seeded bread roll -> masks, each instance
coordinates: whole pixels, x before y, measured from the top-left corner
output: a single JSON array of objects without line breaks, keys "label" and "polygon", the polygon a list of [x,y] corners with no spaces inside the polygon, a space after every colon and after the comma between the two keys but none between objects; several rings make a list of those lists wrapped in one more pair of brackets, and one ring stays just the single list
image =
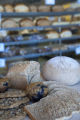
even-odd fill
[{"label": "seeded bread roll", "polygon": [[8,28],[19,27],[18,23],[13,19],[6,19],[2,21],[2,28]]},{"label": "seeded bread roll", "polygon": [[27,27],[34,26],[34,22],[31,20],[33,19],[27,18],[25,19],[20,20],[20,26],[23,27]]},{"label": "seeded bread roll", "polygon": [[37,12],[37,6],[33,5],[31,5],[30,8],[30,12]]},{"label": "seeded bread roll", "polygon": [[64,7],[59,5],[55,5],[57,6],[53,6],[52,9],[53,12],[63,12],[64,11]]},{"label": "seeded bread roll", "polygon": [[10,82],[10,86],[13,88],[21,89],[25,89],[27,84],[39,81],[41,81],[40,74],[40,64],[38,62],[32,61],[26,61],[24,62],[20,62],[16,63],[10,68],[8,72],[7,77],[8,78]]},{"label": "seeded bread roll", "polygon": [[1,4],[0,7],[0,12],[4,12],[4,8]]},{"label": "seeded bread roll", "polygon": [[59,36],[58,32],[54,31],[49,31],[46,35],[46,36],[48,39],[52,39],[59,38]]},{"label": "seeded bread roll", "polygon": [[72,37],[72,32],[69,30],[63,30],[60,34],[61,39],[62,38],[67,37]]},{"label": "seeded bread roll", "polygon": [[41,12],[50,12],[51,9],[50,6],[42,5],[38,7],[38,11]]},{"label": "seeded bread roll", "polygon": [[36,20],[36,25],[39,26],[48,26],[52,23],[46,18],[40,18]]},{"label": "seeded bread roll", "polygon": [[46,62],[44,66],[43,65],[42,74],[45,79],[45,80],[50,81],[56,81],[62,83],[66,85],[73,85],[79,82],[80,80],[80,64],[75,60],[69,57],[63,56],[59,57],[61,56],[56,56],[58,57],[55,57]]},{"label": "seeded bread roll", "polygon": [[14,12],[14,9],[12,5],[11,4],[7,4],[3,7],[5,8],[5,12]]},{"label": "seeded bread roll", "polygon": [[29,12],[29,7],[27,5],[23,4],[17,4],[14,8],[15,12]]}]

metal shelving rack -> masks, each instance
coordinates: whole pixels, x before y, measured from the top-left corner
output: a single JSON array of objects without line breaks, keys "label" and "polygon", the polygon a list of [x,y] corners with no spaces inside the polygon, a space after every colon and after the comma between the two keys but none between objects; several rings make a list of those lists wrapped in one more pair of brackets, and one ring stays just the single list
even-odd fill
[{"label": "metal shelving rack", "polygon": [[[71,15],[80,14],[80,11],[70,11],[70,12],[65,11],[63,12],[58,12],[52,13],[54,12],[50,12],[42,13],[44,12],[32,13],[33,12],[25,13],[0,13],[1,17],[2,18],[13,17],[11,18],[17,17],[15,18],[20,17],[29,17],[44,16],[56,16]],[[52,42],[58,41],[62,40],[60,41],[73,40],[80,39],[80,35],[75,35],[77,36],[73,36],[69,38],[63,38],[53,39],[49,39],[37,40],[39,41],[35,40],[30,40],[20,41],[12,42],[8,42],[2,43],[6,46],[19,45],[24,45],[24,44],[28,45],[37,43],[41,43]],[[66,28],[75,26],[76,27],[80,27],[80,24],[69,24],[65,25],[61,25],[45,26],[40,26],[26,27],[10,28],[4,28],[6,29],[0,28],[0,30],[6,30],[10,31],[28,29],[30,30],[35,29],[40,30],[38,31],[45,30],[47,28],[57,28],[61,27],[62,28]],[[51,55],[55,54],[59,54],[59,50],[56,51],[43,53],[38,53],[30,54],[22,56],[15,56],[11,57],[3,58],[4,59],[7,61],[9,61],[19,59],[25,58],[29,59],[38,57],[43,56]],[[71,52],[75,51],[76,47],[71,47],[71,48],[63,50],[61,50],[62,53]]]}]

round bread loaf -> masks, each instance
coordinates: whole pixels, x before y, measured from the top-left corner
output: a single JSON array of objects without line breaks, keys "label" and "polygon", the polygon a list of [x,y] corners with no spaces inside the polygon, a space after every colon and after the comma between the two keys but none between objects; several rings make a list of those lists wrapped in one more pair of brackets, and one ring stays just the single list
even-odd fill
[{"label": "round bread loaf", "polygon": [[57,6],[53,6],[52,9],[53,12],[63,12],[64,11],[64,7],[60,5],[55,5]]},{"label": "round bread loaf", "polygon": [[34,26],[34,22],[31,20],[33,19],[27,18],[25,19],[20,20],[20,26],[23,27],[29,27]]},{"label": "round bread loaf", "polygon": [[66,85],[73,85],[80,81],[80,64],[75,60],[69,57],[63,56],[58,56],[56,57],[55,57],[46,62],[45,65],[44,65],[42,70],[42,74],[45,79],[45,80],[52,81],[56,81],[62,83]]},{"label": "round bread loaf", "polygon": [[37,27],[38,26],[48,26],[52,23],[46,18],[40,18],[36,20]]},{"label": "round bread loaf", "polygon": [[33,5],[31,5],[30,8],[30,12],[37,12],[37,6]]},{"label": "round bread loaf", "polygon": [[2,21],[2,28],[8,28],[19,27],[18,23],[13,19],[6,19]]},{"label": "round bread loaf", "polygon": [[49,31],[46,35],[46,36],[48,39],[52,39],[59,38],[59,34],[55,31]]},{"label": "round bread loaf", "polygon": [[38,7],[38,11],[41,12],[50,12],[51,8],[50,6],[42,5]]},{"label": "round bread loaf", "polygon": [[15,12],[29,12],[29,7],[27,5],[23,4],[17,4],[14,8]]},{"label": "round bread loaf", "polygon": [[60,34],[61,39],[62,38],[67,37],[72,37],[72,32],[69,30],[63,30]]},{"label": "round bread loaf", "polygon": [[4,8],[1,4],[0,7],[0,12],[4,12]]},{"label": "round bread loaf", "polygon": [[3,7],[5,8],[5,12],[14,12],[14,9],[12,5],[11,4],[7,4]]}]

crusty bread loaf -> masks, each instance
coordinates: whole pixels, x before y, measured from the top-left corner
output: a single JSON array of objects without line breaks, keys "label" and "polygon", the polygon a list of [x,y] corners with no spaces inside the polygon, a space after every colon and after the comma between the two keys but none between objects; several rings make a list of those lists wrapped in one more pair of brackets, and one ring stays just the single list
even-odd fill
[{"label": "crusty bread loaf", "polygon": [[72,32],[69,30],[63,30],[60,34],[60,36],[61,38],[72,37]]},{"label": "crusty bread loaf", "polygon": [[52,39],[59,38],[59,36],[58,32],[54,31],[50,31],[48,32],[47,32],[46,36],[48,39]]},{"label": "crusty bread loaf", "polygon": [[2,28],[9,28],[18,27],[19,26],[17,22],[13,19],[4,19],[2,22]]},{"label": "crusty bread loaf", "polygon": [[25,111],[31,119],[32,120],[62,120],[71,118],[73,114],[77,112],[78,114],[80,110],[80,93],[79,93],[76,91],[69,89],[69,91],[67,86],[67,89],[60,91],[57,92],[57,91],[50,95],[49,95],[46,97],[42,99],[38,102],[34,104],[25,106],[24,109]]},{"label": "crusty bread loaf", "polygon": [[80,64],[75,60],[69,57],[63,56],[59,56],[55,57],[46,62],[44,66],[43,65],[42,74],[45,79],[46,80],[51,81],[55,81],[66,84],[67,85],[73,85],[80,81]]},{"label": "crusty bread loaf", "polygon": [[57,6],[53,6],[52,9],[53,12],[63,12],[64,11],[64,7],[60,5],[55,5]]},{"label": "crusty bread loaf", "polygon": [[50,6],[42,5],[38,7],[38,11],[41,12],[50,12],[51,8]]},{"label": "crusty bread loaf", "polygon": [[4,8],[1,4],[0,7],[0,12],[4,12]]},{"label": "crusty bread loaf", "polygon": [[36,25],[39,26],[48,26],[52,23],[46,18],[40,18],[36,20]]},{"label": "crusty bread loaf", "polygon": [[32,83],[30,82],[34,83],[33,82],[41,81],[40,74],[40,64],[38,62],[34,61],[27,61],[23,62],[20,62],[16,63],[10,68],[8,72],[7,77],[9,80],[10,85],[12,88],[25,89],[27,84]]},{"label": "crusty bread loaf", "polygon": [[29,12],[29,7],[27,5],[23,4],[17,4],[14,8],[15,12]]},{"label": "crusty bread loaf", "polygon": [[37,12],[37,6],[33,5],[29,6],[30,8],[30,12]]},{"label": "crusty bread loaf", "polygon": [[20,26],[23,27],[27,27],[34,26],[34,23],[31,18],[28,18],[20,20]]},{"label": "crusty bread loaf", "polygon": [[7,4],[3,7],[5,8],[5,12],[14,12],[14,9],[12,5],[11,4]]}]

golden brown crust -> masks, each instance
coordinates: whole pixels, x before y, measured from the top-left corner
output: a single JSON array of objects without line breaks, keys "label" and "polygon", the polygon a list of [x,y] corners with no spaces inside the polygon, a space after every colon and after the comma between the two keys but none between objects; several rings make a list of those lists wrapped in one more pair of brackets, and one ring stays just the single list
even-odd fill
[{"label": "golden brown crust", "polygon": [[32,5],[30,6],[29,7],[31,12],[37,12],[38,10],[37,6],[33,5]]},{"label": "golden brown crust", "polygon": [[25,27],[34,26],[34,23],[31,18],[27,18],[20,20],[20,25],[21,27]]},{"label": "golden brown crust", "polygon": [[38,11],[41,12],[50,12],[51,8],[50,6],[42,5],[38,7]]},{"label": "golden brown crust", "polygon": [[55,5],[57,6],[53,6],[52,9],[53,12],[63,12],[64,11],[64,7],[63,7],[59,5]]},{"label": "golden brown crust", "polygon": [[36,25],[41,26],[47,26],[51,24],[51,22],[46,18],[40,18],[36,20]]},{"label": "golden brown crust", "polygon": [[4,19],[2,22],[2,27],[5,28],[18,27],[19,26],[17,22],[13,19]]},{"label": "golden brown crust", "polygon": [[14,12],[14,10],[13,5],[9,4],[7,4],[3,7],[5,8],[5,12]]}]

